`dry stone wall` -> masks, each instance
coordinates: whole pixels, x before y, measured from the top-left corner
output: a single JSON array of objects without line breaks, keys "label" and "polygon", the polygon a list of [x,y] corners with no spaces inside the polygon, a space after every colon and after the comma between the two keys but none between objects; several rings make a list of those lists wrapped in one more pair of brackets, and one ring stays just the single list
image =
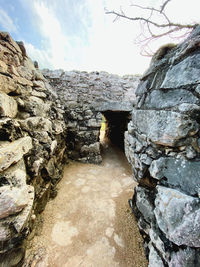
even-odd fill
[{"label": "dry stone wall", "polygon": [[34,63],[26,56],[26,51],[22,42],[17,43],[10,37],[8,33],[0,32],[0,266],[19,266],[23,260],[26,244],[27,237],[32,230],[36,217],[44,208],[50,196],[55,196],[56,193],[55,186],[61,177],[65,148],[65,132],[66,128],[63,118],[63,109],[57,96]]},{"label": "dry stone wall", "polygon": [[[128,113],[132,110],[135,99],[135,90],[139,82],[140,75],[129,75],[121,77],[117,75],[109,74],[105,72],[93,72],[89,73],[85,72],[73,71],[69,72],[61,70],[52,71],[48,70],[43,70],[43,73],[50,83],[56,90],[65,108],[65,119],[68,131],[66,140],[68,148],[68,157],[84,162],[99,163],[102,161],[100,150],[99,136],[102,119],[102,114],[109,117],[108,111],[117,112],[123,112]],[[123,135],[124,133],[124,129],[122,129]]]},{"label": "dry stone wall", "polygon": [[145,248],[149,259],[149,266],[167,266],[174,267],[180,266],[197,267],[200,263],[200,156],[200,51],[200,27],[197,27],[188,39],[176,47],[164,50],[169,52],[161,57],[155,56],[149,68],[142,78],[138,87],[139,76],[128,76],[120,77],[103,72],[93,72],[89,73],[75,71],[69,72],[44,70],[43,74],[39,71],[37,62],[33,63],[28,57],[22,42],[16,42],[6,33],[0,32],[0,266],[20,266],[23,260],[27,237],[32,230],[38,214],[43,210],[49,198],[56,195],[56,185],[62,175],[62,166],[67,153],[69,157],[85,162],[93,162],[97,163],[101,162],[99,135],[102,114],[106,115],[110,125],[110,136],[122,125],[115,124],[116,116],[128,115],[131,111],[131,120],[125,133],[125,153],[133,169],[134,177],[138,183],[133,198],[130,202],[131,207],[137,218],[139,227],[144,239]]},{"label": "dry stone wall", "polygon": [[149,256],[149,266],[168,266],[172,267],[183,266],[199,266],[200,262],[200,150],[200,70],[200,27],[197,27],[191,35],[181,44],[171,50],[157,61],[155,57],[146,73],[144,74],[136,91],[137,102],[132,112],[132,119],[128,126],[128,130],[125,135],[126,155],[133,169],[134,175],[139,184],[136,188],[133,198],[130,204],[137,217],[139,227],[145,241],[146,252]]}]

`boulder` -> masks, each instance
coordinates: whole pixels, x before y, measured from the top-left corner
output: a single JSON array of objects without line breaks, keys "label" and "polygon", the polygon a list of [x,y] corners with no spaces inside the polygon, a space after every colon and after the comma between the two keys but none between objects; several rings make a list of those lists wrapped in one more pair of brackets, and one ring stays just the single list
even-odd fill
[{"label": "boulder", "polygon": [[165,78],[162,83],[160,87],[168,89],[172,88],[176,88],[182,86],[191,85],[196,83],[197,85],[200,81],[200,70],[199,63],[200,59],[200,55],[199,53],[187,57],[183,60],[177,64],[171,67],[167,72]]},{"label": "boulder", "polygon": [[24,209],[27,206],[29,202],[30,197],[29,194],[30,186],[28,186],[24,185],[24,186],[20,188],[9,186],[4,186],[0,187],[0,219],[2,219],[9,216],[17,213]]},{"label": "boulder", "polygon": [[11,97],[4,93],[0,93],[0,116],[3,117],[7,117],[14,118],[16,115],[18,110],[17,107],[17,103],[14,99],[14,98]]},{"label": "boulder", "polygon": [[149,170],[152,177],[159,180],[164,184],[168,186],[173,187],[185,192],[190,195],[197,195],[200,189],[200,166],[199,161],[193,161],[185,159],[175,159],[172,157],[162,157],[157,160],[154,160],[151,164]]},{"label": "boulder", "polygon": [[24,137],[12,142],[3,142],[0,146],[0,171],[2,171],[6,169],[12,164],[18,162],[23,156],[25,154],[32,148],[32,141],[31,137],[27,136],[28,137]]},{"label": "boulder", "polygon": [[155,248],[154,249],[153,245],[149,245],[150,252],[149,253],[149,263],[148,267],[164,267],[165,265],[164,266],[163,262]]},{"label": "boulder", "polygon": [[159,110],[161,111],[153,110],[133,110],[132,115],[132,120],[134,127],[138,132],[146,135],[153,143],[165,146],[175,146],[178,141],[183,138],[189,135],[193,135],[199,130],[199,126],[196,122],[186,115],[180,114],[176,112],[171,111]]},{"label": "boulder", "polygon": [[147,97],[144,104],[144,107],[154,109],[161,109],[173,107],[180,104],[185,103],[193,104],[198,103],[199,103],[199,99],[193,95],[191,91],[180,89],[173,89],[166,91],[156,89],[158,90],[153,90]]},{"label": "boulder", "polygon": [[181,266],[188,267],[198,267],[200,262],[200,255],[199,251],[197,251],[193,249],[188,247],[189,248],[183,249],[178,250],[180,251],[174,252],[172,253],[170,262],[169,263],[169,267],[183,267]]},{"label": "boulder", "polygon": [[185,245],[192,247],[200,247],[200,199],[196,198],[186,195],[174,189],[167,188],[162,186],[157,186],[158,193],[155,200],[155,206],[154,215],[155,213],[157,223],[162,232],[165,233],[167,238],[178,246]]}]

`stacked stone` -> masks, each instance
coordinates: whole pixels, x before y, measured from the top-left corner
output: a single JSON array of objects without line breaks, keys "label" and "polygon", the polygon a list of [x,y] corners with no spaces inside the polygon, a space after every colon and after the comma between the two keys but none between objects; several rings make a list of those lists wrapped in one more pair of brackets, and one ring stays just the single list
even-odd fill
[{"label": "stacked stone", "polygon": [[200,78],[200,27],[197,27],[188,39],[178,46],[173,48],[165,55],[159,50],[155,56],[148,70],[144,75],[136,91],[137,102],[132,112],[132,119],[128,126],[128,130],[125,135],[125,148],[127,157],[132,166],[135,178],[139,184],[136,188],[133,199],[130,203],[137,217],[140,230],[144,238],[146,250],[149,257],[149,266],[199,266],[200,262],[200,147]]},{"label": "stacked stone", "polygon": [[139,81],[139,75],[127,75],[122,77],[104,72],[91,72],[91,73],[76,71],[70,71],[57,70],[53,71],[47,70],[43,70],[43,73],[50,83],[56,90],[65,108],[65,118],[68,130],[67,133],[68,157],[82,162],[99,163],[102,161],[100,150],[99,136],[102,118],[102,114],[107,111],[126,111],[128,112],[132,110],[135,97],[134,93]]},{"label": "stacked stone", "polygon": [[8,33],[0,32],[0,266],[12,266],[19,265],[23,260],[25,248],[25,241],[32,228],[37,214],[41,212],[49,198],[50,194],[54,195],[55,186],[61,176],[63,156],[65,149],[65,126],[61,106],[57,97],[35,64],[27,57],[25,48],[22,42],[17,43],[10,37]]}]

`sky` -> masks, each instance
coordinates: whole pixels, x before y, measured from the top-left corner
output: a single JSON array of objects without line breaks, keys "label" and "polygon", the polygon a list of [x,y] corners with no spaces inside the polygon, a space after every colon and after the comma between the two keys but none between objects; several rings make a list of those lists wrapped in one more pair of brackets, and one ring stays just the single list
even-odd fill
[{"label": "sky", "polygon": [[[122,75],[127,74],[142,74],[148,67],[151,59],[140,55],[140,47],[135,43],[135,39],[140,33],[141,29],[139,24],[121,19],[113,22],[114,16],[105,14],[105,7],[109,10],[119,10],[121,5],[128,15],[135,15],[130,7],[130,0],[0,0],[0,30],[9,32],[15,41],[23,41],[29,56],[32,60],[36,60],[41,68],[72,70],[93,71],[105,71]],[[173,0],[169,7],[169,13],[171,17],[179,22],[188,21],[199,18],[199,10],[200,5],[199,0]],[[159,5],[162,0],[137,0],[139,4]],[[167,38],[164,42],[168,42]]]}]

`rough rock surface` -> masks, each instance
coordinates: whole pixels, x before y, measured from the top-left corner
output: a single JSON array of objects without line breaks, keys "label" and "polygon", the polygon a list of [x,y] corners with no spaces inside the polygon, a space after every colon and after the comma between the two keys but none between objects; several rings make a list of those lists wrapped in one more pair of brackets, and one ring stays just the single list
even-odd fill
[{"label": "rough rock surface", "polygon": [[134,177],[139,184],[135,190],[134,198],[130,202],[137,219],[139,227],[144,238],[146,251],[149,256],[149,266],[199,266],[200,236],[200,175],[199,171],[200,151],[200,137],[199,128],[200,118],[199,114],[200,94],[200,82],[199,69],[200,51],[199,47],[200,39],[200,27],[199,25],[185,41],[171,50],[162,58],[158,60],[154,57],[149,68],[142,78],[136,92],[136,104],[132,112],[132,119],[128,126],[128,130],[125,134],[125,149],[126,155],[133,169]]},{"label": "rough rock surface", "polygon": [[99,163],[101,159],[99,140],[99,131],[103,114],[107,120],[108,127],[107,134],[111,141],[121,144],[125,143],[125,153],[132,167],[135,180],[140,184],[136,187],[134,197],[130,203],[137,218],[139,227],[144,239],[144,243],[150,266],[199,266],[200,262],[199,254],[200,250],[199,236],[200,214],[200,185],[199,181],[200,139],[199,127],[200,121],[200,70],[199,66],[200,54],[200,26],[198,26],[188,38],[161,58],[152,60],[150,67],[141,79],[136,91],[135,90],[139,80],[139,76],[128,76],[120,77],[102,72],[93,72],[89,73],[74,71],[70,72],[45,70],[42,74],[38,68],[28,57],[23,42],[16,42],[6,33],[0,32],[0,201],[1,205],[0,210],[0,265],[7,266],[18,266],[23,260],[25,248],[25,240],[33,228],[37,216],[44,208],[49,198],[56,195],[55,187],[61,176],[63,163],[66,154],[73,159],[85,162]]},{"label": "rough rock surface", "polygon": [[[123,136],[127,126],[129,112],[132,110],[135,99],[135,90],[139,82],[139,75],[127,75],[122,77],[104,72],[91,72],[91,73],[75,71],[67,72],[60,70],[53,71],[47,70],[43,70],[43,73],[50,83],[56,90],[65,108],[65,119],[68,131],[67,132],[68,156],[73,159],[75,159],[83,162],[100,163],[102,159],[100,154],[99,135],[102,119],[102,115],[104,115],[110,125],[114,125],[107,134],[112,139],[124,139]],[[119,129],[123,123],[123,126],[121,130],[122,136],[115,136],[116,128]],[[119,119],[121,114],[123,114],[123,118]],[[117,115],[117,121],[115,118]]]},{"label": "rough rock surface", "polygon": [[36,217],[44,208],[50,196],[55,194],[55,185],[61,177],[65,146],[65,125],[59,99],[39,70],[34,67],[34,63],[27,57],[25,48],[22,42],[18,44],[12,39],[8,33],[0,32],[0,244],[0,266],[19,266],[23,260],[25,249],[26,238],[33,228],[34,222]]}]

